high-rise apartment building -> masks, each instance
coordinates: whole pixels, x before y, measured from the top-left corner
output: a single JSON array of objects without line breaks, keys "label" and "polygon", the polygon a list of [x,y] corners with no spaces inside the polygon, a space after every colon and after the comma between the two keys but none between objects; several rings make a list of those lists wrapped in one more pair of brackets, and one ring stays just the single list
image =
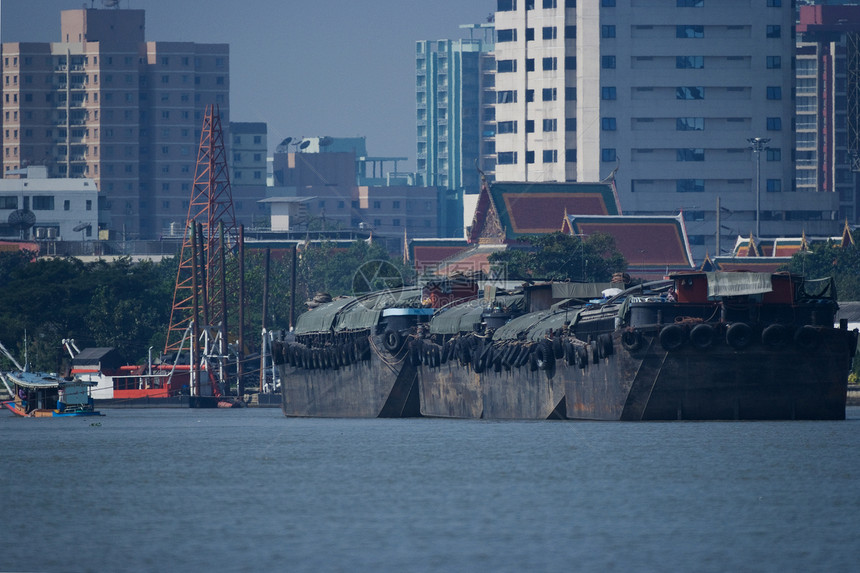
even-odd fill
[{"label": "high-rise apartment building", "polygon": [[203,112],[207,104],[218,104],[223,128],[229,126],[229,49],[227,44],[199,44],[187,42],[145,42],[144,10],[87,8],[61,12],[61,38],[57,43],[3,43],[2,48],[2,155],[4,176],[17,177],[8,173],[28,165],[45,165],[51,177],[93,178],[99,190],[99,229],[124,238],[157,238],[175,223],[184,223],[192,188]]},{"label": "high-rise apartment building", "polygon": [[821,190],[834,192],[839,197],[839,218],[854,223],[858,221],[860,197],[858,190],[858,179],[851,165],[860,172],[860,6],[801,6],[799,16],[796,72],[797,76],[796,129],[797,146],[796,167],[798,190]]},{"label": "high-rise apartment building", "polygon": [[[695,258],[716,254],[719,232],[724,252],[737,235],[832,234],[838,226],[836,194],[797,188],[794,182],[794,6],[792,0],[593,0],[496,0],[496,181],[599,181],[613,174],[624,214],[656,215],[683,211]],[[761,138],[758,152],[750,149],[753,138]]]},{"label": "high-rise apartment building", "polygon": [[495,61],[491,53],[493,28],[492,23],[472,26],[461,26],[479,34],[484,38],[416,42],[417,158],[417,184],[423,186],[436,186],[440,189],[439,212],[440,231],[444,237],[461,237],[463,226],[463,194],[477,194],[480,190],[480,177],[478,167],[492,175],[493,162],[481,163],[482,159],[493,156],[494,92]]}]

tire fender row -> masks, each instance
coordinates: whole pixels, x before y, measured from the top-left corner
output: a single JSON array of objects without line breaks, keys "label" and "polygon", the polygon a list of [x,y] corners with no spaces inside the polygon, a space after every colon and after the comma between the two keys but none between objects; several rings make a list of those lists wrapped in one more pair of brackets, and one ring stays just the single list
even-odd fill
[{"label": "tire fender row", "polygon": [[369,340],[365,337],[356,339],[350,342],[343,342],[337,345],[331,344],[320,347],[310,347],[302,343],[294,342],[286,342],[273,345],[273,352],[276,364],[288,364],[295,368],[302,368],[307,370],[322,369],[337,369],[370,360],[371,356],[371,349]]},{"label": "tire fender row", "polygon": [[[819,345],[822,336],[821,327],[806,325],[797,328],[787,325],[775,323],[764,326],[758,325],[753,326],[744,322],[720,323],[708,323],[697,320],[682,320],[661,327],[648,327],[647,330],[658,328],[657,335],[659,342],[663,349],[672,352],[680,349],[688,344],[698,350],[706,350],[715,345],[723,343],[738,351],[759,343],[770,349],[779,349],[793,344],[802,350],[812,351]],[[621,343],[628,351],[635,352],[644,346],[644,337],[640,330],[629,327],[622,332]]]},{"label": "tire fender row", "polygon": [[420,338],[409,341],[409,362],[414,366],[424,365],[430,368],[436,368],[451,361],[456,361],[460,367],[469,365],[475,373],[509,371],[526,367],[530,370],[554,371],[559,363],[584,369],[590,364],[598,364],[600,360],[614,354],[613,338],[609,333],[599,335],[596,339],[587,343],[574,338],[559,337],[537,341],[508,341],[494,342],[489,339],[473,335],[458,335],[440,344]]}]

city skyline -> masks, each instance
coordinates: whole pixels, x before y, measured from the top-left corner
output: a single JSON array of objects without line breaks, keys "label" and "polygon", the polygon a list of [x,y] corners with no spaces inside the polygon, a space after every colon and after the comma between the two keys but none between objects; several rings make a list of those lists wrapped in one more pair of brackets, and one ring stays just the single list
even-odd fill
[{"label": "city skyline", "polygon": [[[338,137],[366,136],[369,155],[407,157],[400,170],[414,170],[416,150],[415,115],[415,46],[417,41],[463,37],[459,25],[483,23],[496,8],[493,0],[465,3],[449,0],[415,6],[394,0],[378,0],[371,12],[366,6],[335,0],[286,6],[274,0],[254,0],[255,10],[249,14],[243,5],[222,0],[171,2],[167,0],[120,0],[120,7],[146,10],[146,39],[152,41],[185,41],[230,44],[231,121],[268,123],[269,151],[286,137],[309,137],[327,135]],[[55,42],[59,40],[60,11],[102,6],[101,0],[44,0],[37,3],[18,0],[0,1],[0,42]],[[284,21],[270,17],[281,14]],[[239,20],[243,26],[232,27]],[[348,99],[342,94],[349,89]]]}]

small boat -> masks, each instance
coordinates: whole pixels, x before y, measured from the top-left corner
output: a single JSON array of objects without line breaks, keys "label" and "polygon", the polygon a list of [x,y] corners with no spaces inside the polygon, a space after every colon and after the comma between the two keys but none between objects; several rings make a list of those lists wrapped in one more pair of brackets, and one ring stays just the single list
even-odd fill
[{"label": "small boat", "polygon": [[75,378],[67,379],[50,374],[21,371],[1,373],[8,389],[13,395],[13,400],[3,402],[4,406],[17,415],[25,417],[53,417],[98,416],[102,414],[94,409],[90,388],[96,384]]},{"label": "small boat", "polygon": [[25,364],[23,368],[0,342],[0,350],[13,364],[18,370],[0,373],[0,378],[13,399],[1,403],[16,415],[24,417],[60,417],[99,416],[101,412],[95,411],[90,389],[97,384],[74,376],[63,377],[47,373],[29,372]]}]

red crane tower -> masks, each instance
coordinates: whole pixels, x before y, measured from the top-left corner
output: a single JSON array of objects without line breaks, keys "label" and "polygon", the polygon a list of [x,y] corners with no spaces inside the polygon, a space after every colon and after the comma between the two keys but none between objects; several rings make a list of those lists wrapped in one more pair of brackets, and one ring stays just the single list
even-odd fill
[{"label": "red crane tower", "polygon": [[219,340],[218,348],[212,350],[225,358],[227,354],[227,336],[228,300],[238,305],[238,288],[228,286],[227,275],[228,255],[237,245],[239,240],[218,105],[207,105],[204,116],[194,180],[177,275],[169,328],[165,344],[165,353],[181,351],[182,339],[195,318],[195,308],[199,306],[203,313],[195,322],[200,328],[193,330],[206,334],[208,340]]}]

